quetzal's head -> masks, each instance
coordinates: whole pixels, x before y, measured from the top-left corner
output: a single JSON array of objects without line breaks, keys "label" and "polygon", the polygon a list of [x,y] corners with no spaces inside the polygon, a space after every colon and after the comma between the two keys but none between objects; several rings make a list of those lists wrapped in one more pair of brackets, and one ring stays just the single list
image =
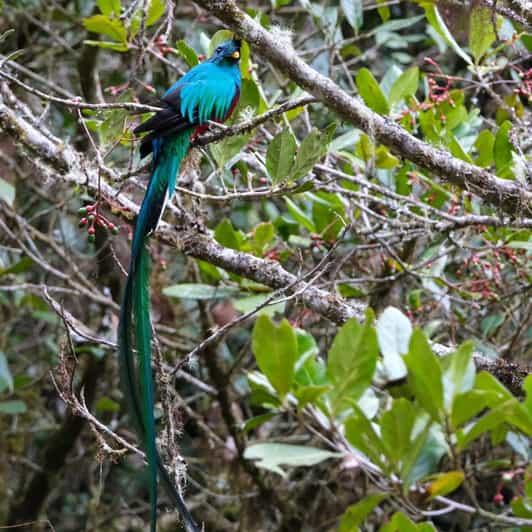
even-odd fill
[{"label": "quetzal's head", "polygon": [[224,42],[218,45],[215,49],[213,54],[208,60],[212,62],[218,64],[236,64],[239,62],[240,56],[241,41],[236,39],[232,39]]}]

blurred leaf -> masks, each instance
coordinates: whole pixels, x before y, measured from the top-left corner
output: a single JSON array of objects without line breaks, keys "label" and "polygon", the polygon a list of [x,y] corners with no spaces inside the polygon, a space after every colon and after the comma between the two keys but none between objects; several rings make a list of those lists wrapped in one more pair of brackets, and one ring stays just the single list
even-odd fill
[{"label": "blurred leaf", "polygon": [[266,168],[273,184],[275,184],[286,181],[290,178],[290,171],[294,162],[294,158],[296,151],[296,142],[294,137],[288,128],[286,128],[275,136],[268,146],[266,160]]},{"label": "blurred leaf", "polygon": [[401,512],[396,512],[388,523],[384,525],[380,528],[379,532],[437,532],[433,525],[430,523],[423,523],[415,524],[405,515]]},{"label": "blurred leaf", "polygon": [[22,273],[29,271],[33,265],[33,261],[28,257],[22,257],[19,261],[12,265],[6,268],[0,270],[0,276],[11,274]]},{"label": "blurred leaf", "polygon": [[446,42],[467,64],[472,65],[472,60],[468,55],[458,44],[448,29],[439,12],[435,4],[429,0],[427,1],[420,1],[419,4],[424,8],[427,19],[431,25],[436,31]]},{"label": "blurred leaf", "polygon": [[286,203],[288,210],[293,217],[298,222],[310,232],[315,233],[317,232],[316,228],[313,222],[297,205],[297,204],[287,197],[284,198]]},{"label": "blurred leaf", "polygon": [[479,5],[473,5],[471,11],[469,29],[469,47],[477,65],[482,57],[496,39],[496,34],[493,25],[492,16],[492,12],[490,8]]},{"label": "blurred leaf", "polygon": [[351,318],[338,330],[328,354],[328,375],[334,387],[332,394],[332,401],[336,410],[344,400],[357,400],[371,383],[375,370],[378,352],[377,335],[374,327],[372,314],[368,312],[364,325],[359,324],[355,318]]},{"label": "blurred leaf", "polygon": [[482,333],[488,339],[498,328],[500,326],[504,323],[505,319],[504,315],[501,313],[497,313],[489,315],[482,319],[481,323],[481,327]]},{"label": "blurred leaf", "polygon": [[297,340],[295,332],[287,320],[283,320],[278,327],[263,313],[256,320],[252,335],[252,349],[258,366],[278,393],[282,399],[290,389],[293,379],[295,362],[297,350]]},{"label": "blurred leaf", "polygon": [[[268,293],[269,294],[261,294],[238,298],[232,300],[233,305],[236,310],[242,313],[248,312],[254,309],[272,295]],[[282,302],[271,305],[265,307],[259,311],[260,314],[264,314],[271,317],[276,313],[283,314],[286,303]]]},{"label": "blurred leaf", "polygon": [[452,471],[450,472],[444,473],[436,475],[436,479],[428,485],[428,493],[430,494],[430,498],[432,499],[438,496],[444,496],[456,490],[463,482],[465,477],[463,471]]},{"label": "blurred leaf", "polygon": [[345,424],[345,431],[346,437],[350,444],[361,452],[381,468],[387,469],[381,458],[386,455],[386,450],[371,423],[358,406],[353,405],[353,415],[349,418]]},{"label": "blurred leaf", "polygon": [[411,337],[409,352],[404,358],[408,369],[408,382],[413,391],[420,406],[430,413],[434,420],[439,420],[443,404],[443,392],[441,368],[437,358],[434,354],[423,332],[419,329],[415,329]]},{"label": "blurred leaf", "polygon": [[225,247],[235,250],[240,250],[241,244],[241,238],[237,232],[233,227],[229,219],[225,218],[218,224],[215,230],[214,235],[215,240],[220,244]]},{"label": "blurred leaf", "polygon": [[450,412],[455,397],[470,390],[473,386],[475,377],[475,367],[472,358],[474,344],[470,341],[463,343],[455,352],[445,358],[450,358],[450,365],[448,370],[444,375],[444,392],[446,409]]},{"label": "blurred leaf", "polygon": [[327,151],[328,146],[323,137],[317,129],[313,129],[305,138],[302,142],[297,153],[291,172],[291,180],[297,180],[305,176],[312,170],[314,166]]},{"label": "blurred leaf", "polygon": [[399,474],[400,478],[405,481],[419,454],[427,437],[430,424],[430,420],[426,414],[422,414],[408,399],[400,398],[393,401],[392,408],[382,414],[380,425],[382,442],[386,450],[386,455],[393,466],[395,472]]},{"label": "blurred leaf", "polygon": [[0,351],[0,393],[7,389],[9,392],[13,392],[14,388],[13,378],[8,366],[7,359],[2,351]]},{"label": "blurred leaf", "polygon": [[253,238],[259,250],[263,250],[267,245],[271,243],[274,238],[275,234],[275,229],[272,223],[268,222],[263,222],[256,226],[253,232]]},{"label": "blurred leaf", "polygon": [[0,413],[4,414],[13,415],[22,414],[27,411],[27,406],[23,401],[19,400],[12,400],[8,401],[0,401]]},{"label": "blurred leaf", "polygon": [[323,385],[316,385],[302,386],[297,388],[294,392],[294,394],[298,402],[298,409],[300,410],[304,408],[307,404],[316,404],[317,400],[326,392],[330,391],[331,385],[325,384]]},{"label": "blurred leaf", "polygon": [[362,0],[341,0],[341,6],[345,16],[350,25],[355,31],[356,34],[363,23],[363,9]]},{"label": "blurred leaf", "polygon": [[268,421],[278,414],[275,412],[270,412],[253,417],[249,419],[243,424],[242,429],[244,432],[248,432],[260,426]]},{"label": "blurred leaf", "polygon": [[360,68],[356,75],[356,84],[360,95],[368,107],[369,107],[374,111],[382,115],[386,115],[389,114],[389,105],[376,80],[371,72],[366,68]]},{"label": "blurred leaf", "polygon": [[8,204],[8,206],[13,207],[15,198],[15,188],[9,183],[0,177],[0,200],[1,200]]},{"label": "blurred leaf", "polygon": [[400,160],[396,157],[390,153],[389,149],[386,146],[382,145],[377,148],[375,155],[375,166],[380,169],[391,169],[396,167],[400,164]]},{"label": "blurred leaf", "polygon": [[414,96],[417,90],[419,81],[419,68],[416,66],[405,70],[394,83],[390,91],[389,98],[389,103],[393,104],[409,97]]},{"label": "blurred leaf", "polygon": [[120,411],[120,406],[117,402],[113,400],[108,397],[100,397],[95,403],[95,407],[98,412],[109,412],[114,413]]},{"label": "blurred leaf", "polygon": [[494,157],[497,175],[502,178],[513,178],[512,164],[513,158],[513,147],[509,139],[509,134],[512,128],[512,123],[509,121],[505,121],[499,128],[496,134],[494,145]]},{"label": "blurred leaf", "polygon": [[294,445],[271,443],[258,443],[246,447],[243,457],[249,460],[254,460],[256,465],[285,477],[286,473],[281,467],[281,465],[294,466],[292,467],[312,466],[331,458],[337,458],[343,456],[342,453],[326,451],[318,448]]},{"label": "blurred leaf", "polygon": [[121,4],[120,0],[96,0],[97,5],[100,11],[103,15],[108,16],[113,14],[119,16],[121,9]]},{"label": "blurred leaf", "polygon": [[387,376],[391,380],[395,380],[404,377],[407,373],[405,364],[401,356],[408,353],[410,338],[412,334],[412,326],[409,319],[401,312],[397,309],[393,307],[387,307],[377,321],[376,328],[379,347],[384,359],[384,366]]},{"label": "blurred leaf", "polygon": [[482,167],[487,167],[494,163],[494,156],[493,151],[494,149],[495,137],[491,131],[486,129],[480,132],[476,140],[474,145],[477,151],[478,155],[475,161],[475,164]]},{"label": "blurred leaf", "polygon": [[103,15],[94,15],[84,19],[83,24],[88,31],[105,35],[110,37],[120,43],[127,43],[127,31],[123,23],[119,19],[110,17]]},{"label": "blurred leaf", "polygon": [[308,194],[314,200],[312,204],[312,212],[313,220],[315,225],[316,231],[323,239],[328,241],[335,240],[341,230],[344,226],[345,210],[343,202],[338,195],[319,191],[315,194]]},{"label": "blurred leaf", "polygon": [[193,67],[200,63],[194,49],[189,46],[185,41],[181,39],[181,40],[177,41],[176,46],[177,51],[184,60],[189,67]]},{"label": "blurred leaf", "polygon": [[164,0],[150,0],[149,6],[147,12],[146,22],[145,23],[148,28],[153,25],[161,18],[165,11],[166,7]]},{"label": "blurred leaf", "polygon": [[163,289],[163,294],[170,297],[185,299],[201,300],[220,299],[227,298],[233,296],[239,292],[238,288],[223,286],[215,286],[198,283],[184,283],[168,286]]},{"label": "blurred leaf", "polygon": [[377,506],[390,495],[386,493],[377,493],[365,497],[364,499],[359,502],[348,507],[342,517],[339,525],[338,532],[353,532],[361,525],[362,525],[367,517],[374,509]]}]

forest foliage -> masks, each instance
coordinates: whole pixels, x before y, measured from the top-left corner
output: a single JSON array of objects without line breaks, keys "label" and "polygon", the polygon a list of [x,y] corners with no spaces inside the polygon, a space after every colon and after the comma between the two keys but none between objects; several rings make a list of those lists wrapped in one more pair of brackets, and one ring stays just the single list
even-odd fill
[{"label": "forest foliage", "polygon": [[[527,373],[532,352],[532,258],[531,12],[519,3],[356,0],[326,1],[258,0],[237,5],[273,36],[287,58],[296,55],[374,113],[388,118],[381,132],[371,121],[358,127],[336,115],[321,97],[311,97],[263,50],[242,42],[242,98],[225,128],[213,124],[203,143],[200,137],[177,186],[177,197],[150,245],[153,326],[157,334],[155,361],[159,446],[195,517],[208,531],[369,530],[532,530],[532,470],[529,465],[532,428],[532,377]],[[0,310],[0,524],[32,523],[33,530],[143,530],[149,521],[142,457],[121,399],[115,350],[117,317],[135,214],[150,170],[140,160],[133,130],[170,84],[234,34],[198,2],[99,0],[92,2],[23,0],[3,3],[0,22]],[[429,161],[411,160],[403,132],[425,143]],[[175,530],[177,517],[171,512],[160,515],[160,529]],[[483,170],[484,187],[467,179],[472,166]],[[509,184],[526,200],[506,202]],[[464,167],[464,177],[444,170]]]}]

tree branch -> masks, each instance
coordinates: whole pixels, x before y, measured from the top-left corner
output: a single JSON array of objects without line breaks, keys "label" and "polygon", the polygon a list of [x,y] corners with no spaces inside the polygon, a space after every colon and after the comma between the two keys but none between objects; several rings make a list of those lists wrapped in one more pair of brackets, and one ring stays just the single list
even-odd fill
[{"label": "tree branch", "polygon": [[248,42],[262,56],[284,72],[289,78],[313,95],[341,117],[375,138],[379,142],[389,147],[395,154],[411,161],[447,181],[475,193],[481,198],[515,216],[530,214],[532,210],[532,191],[526,189],[520,183],[501,179],[481,168],[457,159],[447,152],[436,148],[416,138],[388,117],[383,117],[372,111],[359,100],[349,95],[330,79],[318,73],[297,56],[296,52],[277,40],[257,22],[239,9],[234,0],[195,0],[199,5],[217,17]]}]

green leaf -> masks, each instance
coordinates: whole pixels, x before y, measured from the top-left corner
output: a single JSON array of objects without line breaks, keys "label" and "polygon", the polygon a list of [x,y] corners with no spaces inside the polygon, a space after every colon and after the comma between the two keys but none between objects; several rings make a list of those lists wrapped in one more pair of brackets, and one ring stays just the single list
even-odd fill
[{"label": "green leaf", "polygon": [[338,195],[332,193],[320,192],[308,195],[313,199],[312,208],[312,214],[317,233],[325,240],[335,240],[340,231],[344,226],[345,209],[342,201]]},{"label": "green leaf", "polygon": [[387,493],[377,493],[365,497],[364,499],[357,503],[348,507],[341,519],[338,532],[352,532],[364,522],[367,517],[374,509],[377,506],[385,499],[389,496]]},{"label": "green leaf", "polygon": [[475,378],[475,366],[473,362],[472,357],[474,346],[473,342],[467,341],[460,346],[457,351],[445,358],[450,357],[450,365],[448,370],[444,375],[444,389],[446,409],[451,412],[454,399],[458,394],[462,394],[471,390],[473,386]]},{"label": "green leaf", "polygon": [[145,23],[147,27],[154,25],[161,17],[164,13],[166,8],[164,0],[151,0],[147,11],[147,15]]},{"label": "green leaf", "polygon": [[0,413],[11,415],[24,414],[27,410],[27,406],[23,401],[19,400],[12,400],[8,401],[0,401]]},{"label": "green leaf", "polygon": [[286,473],[281,467],[281,465],[294,466],[292,467],[312,466],[331,458],[338,458],[343,456],[344,453],[332,452],[312,447],[273,443],[259,443],[248,446],[245,450],[243,458],[256,461],[256,465],[285,477]]},{"label": "green leaf", "polygon": [[272,223],[268,222],[263,222],[256,226],[253,232],[253,238],[258,249],[262,251],[267,245],[271,243],[274,238],[275,234],[275,229]]},{"label": "green leaf", "polygon": [[331,386],[327,384],[322,385],[316,385],[302,386],[297,388],[294,392],[294,394],[298,402],[298,409],[300,410],[304,408],[307,404],[316,404],[318,400],[322,395],[330,390]]},{"label": "green leaf", "polygon": [[472,61],[468,54],[460,47],[448,29],[439,12],[435,4],[429,0],[419,2],[422,8],[424,8],[426,17],[430,24],[434,29],[444,40],[467,64],[471,65]]},{"label": "green leaf", "polygon": [[108,397],[100,397],[95,403],[95,407],[98,412],[109,412],[114,413],[120,411],[120,406],[117,402],[113,400]]},{"label": "green leaf", "polygon": [[177,51],[184,60],[189,67],[195,67],[199,62],[198,58],[194,49],[189,46],[185,41],[181,39],[181,40],[177,41],[176,46]]},{"label": "green leaf", "polygon": [[393,463],[398,463],[407,452],[411,444],[411,435],[418,412],[412,403],[404,398],[395,399],[391,409],[385,411],[382,415],[380,424],[382,441],[386,449],[386,454]]},{"label": "green leaf", "polygon": [[492,12],[490,8],[479,5],[473,5],[470,16],[469,33],[469,47],[477,65],[482,57],[496,39],[496,34],[494,30],[492,18]]},{"label": "green leaf", "polygon": [[233,296],[239,292],[238,288],[223,286],[215,286],[197,283],[183,283],[170,286],[163,289],[163,294],[169,297],[173,297],[183,299],[203,300],[222,299]]},{"label": "green leaf", "polygon": [[379,532],[436,532],[436,530],[432,524],[433,523],[421,523],[416,525],[405,515],[401,512],[396,512],[388,523],[384,525],[380,528]]},{"label": "green leaf", "polygon": [[0,351],[0,393],[7,389],[9,392],[13,392],[14,386],[13,382],[13,378],[8,366],[7,359],[4,353]]},{"label": "green leaf", "polygon": [[371,72],[366,68],[361,68],[357,73],[355,79],[359,94],[366,104],[374,111],[380,114],[385,115],[389,114],[390,109],[387,101],[376,80]]},{"label": "green leaf", "polygon": [[456,429],[486,408],[495,394],[489,392],[478,390],[471,390],[455,397],[452,405],[451,420],[452,429]]},{"label": "green leaf", "polygon": [[472,424],[463,431],[458,431],[458,450],[462,451],[472,442],[483,434],[494,430],[504,423],[511,423],[528,435],[532,435],[532,421],[528,415],[523,418],[523,413],[517,400],[514,398],[500,404]]},{"label": "green leaf", "polygon": [[256,416],[249,419],[243,424],[242,429],[244,432],[248,432],[256,428],[265,423],[277,415],[276,411],[267,413]]},{"label": "green leaf", "polygon": [[465,477],[463,471],[452,471],[435,475],[436,479],[428,486],[428,493],[430,494],[430,498],[432,499],[438,496],[444,496],[456,490],[463,482]]},{"label": "green leaf", "polygon": [[383,312],[377,321],[376,328],[379,347],[384,360],[384,367],[386,372],[386,376],[391,380],[400,379],[406,375],[406,367],[401,355],[408,354],[410,338],[412,334],[412,326],[409,319],[401,312],[397,309],[393,307],[387,307]]},{"label": "green leaf", "polygon": [[341,0],[341,6],[345,16],[350,25],[355,31],[355,33],[358,32],[363,23],[363,9],[362,0]]},{"label": "green leaf", "polygon": [[383,445],[380,438],[375,431],[370,421],[360,409],[357,405],[353,405],[353,415],[347,421],[345,425],[345,431],[346,437],[350,444],[361,452],[373,462],[383,469],[386,467],[381,458],[386,455],[386,450]]},{"label": "green leaf", "polygon": [[84,27],[89,31],[105,35],[110,37],[120,43],[126,43],[127,39],[127,31],[124,25],[119,19],[110,17],[103,15],[94,15],[83,20]]},{"label": "green leaf", "polygon": [[287,320],[283,320],[278,327],[271,321],[269,317],[263,314],[256,321],[252,335],[252,349],[259,367],[282,399],[291,388],[294,372],[294,365],[298,348],[297,343],[296,333]]},{"label": "green leaf", "polygon": [[310,232],[315,233],[317,232],[316,228],[312,220],[299,208],[297,204],[287,197],[284,198],[286,203],[288,210],[295,220],[298,222]]},{"label": "green leaf", "polygon": [[233,227],[229,219],[225,218],[218,224],[215,230],[214,235],[215,240],[220,244],[225,247],[236,250],[240,250],[241,242],[241,237]]},{"label": "green leaf", "polygon": [[491,131],[486,129],[480,132],[476,140],[474,145],[477,150],[478,156],[475,161],[475,164],[482,167],[489,167],[494,161],[494,152],[495,137]]},{"label": "green leaf", "polygon": [[[231,300],[236,310],[242,313],[246,313],[254,309],[265,301],[272,294],[260,294],[254,295]],[[270,305],[265,307],[259,311],[260,314],[264,314],[271,317],[276,313],[283,314],[285,309],[285,302],[283,302]]]},{"label": "green leaf", "polygon": [[15,188],[9,183],[0,177],[0,200],[1,200],[8,204],[8,206],[13,207],[15,198]]},{"label": "green leaf", "polygon": [[96,3],[101,13],[106,16],[115,15],[120,15],[121,8],[121,4],[120,0],[96,0]]},{"label": "green leaf", "polygon": [[347,321],[339,330],[328,353],[328,374],[331,382],[334,386],[332,393],[332,400],[335,410],[345,401],[356,401],[370,385],[375,371],[378,353],[377,335],[372,322],[372,315],[369,311],[364,325],[359,324],[354,318]]},{"label": "green leaf", "polygon": [[302,142],[298,151],[292,168],[291,175],[291,180],[297,180],[308,174],[319,160],[327,151],[327,144],[324,143],[324,138],[317,129],[313,129],[305,138]]},{"label": "green leaf", "polygon": [[10,274],[23,273],[29,271],[33,265],[33,261],[28,257],[22,257],[19,261],[12,265],[6,268],[0,270],[0,277],[6,275]]},{"label": "green leaf", "polygon": [[408,69],[402,73],[392,86],[389,96],[389,103],[391,105],[409,97],[414,96],[417,90],[419,81],[419,68],[416,66]]},{"label": "green leaf", "polygon": [[510,141],[509,136],[510,131],[512,128],[512,123],[509,121],[505,121],[499,128],[495,136],[494,149],[494,158],[497,175],[502,178],[513,178],[512,166],[513,158],[513,147]]},{"label": "green leaf", "polygon": [[396,167],[400,164],[400,160],[396,157],[390,153],[389,149],[386,146],[382,145],[376,149],[375,156],[375,166],[380,169],[391,169]]},{"label": "green leaf", "polygon": [[294,137],[288,128],[286,128],[272,139],[268,146],[266,160],[266,168],[273,184],[275,184],[286,181],[290,178],[290,171],[294,162],[294,158],[296,151],[296,142]]},{"label": "green leaf", "polygon": [[437,358],[434,354],[423,332],[419,329],[415,329],[411,338],[409,352],[404,358],[408,369],[408,382],[420,406],[430,413],[433,419],[438,421],[443,407],[443,392],[441,367]]}]

